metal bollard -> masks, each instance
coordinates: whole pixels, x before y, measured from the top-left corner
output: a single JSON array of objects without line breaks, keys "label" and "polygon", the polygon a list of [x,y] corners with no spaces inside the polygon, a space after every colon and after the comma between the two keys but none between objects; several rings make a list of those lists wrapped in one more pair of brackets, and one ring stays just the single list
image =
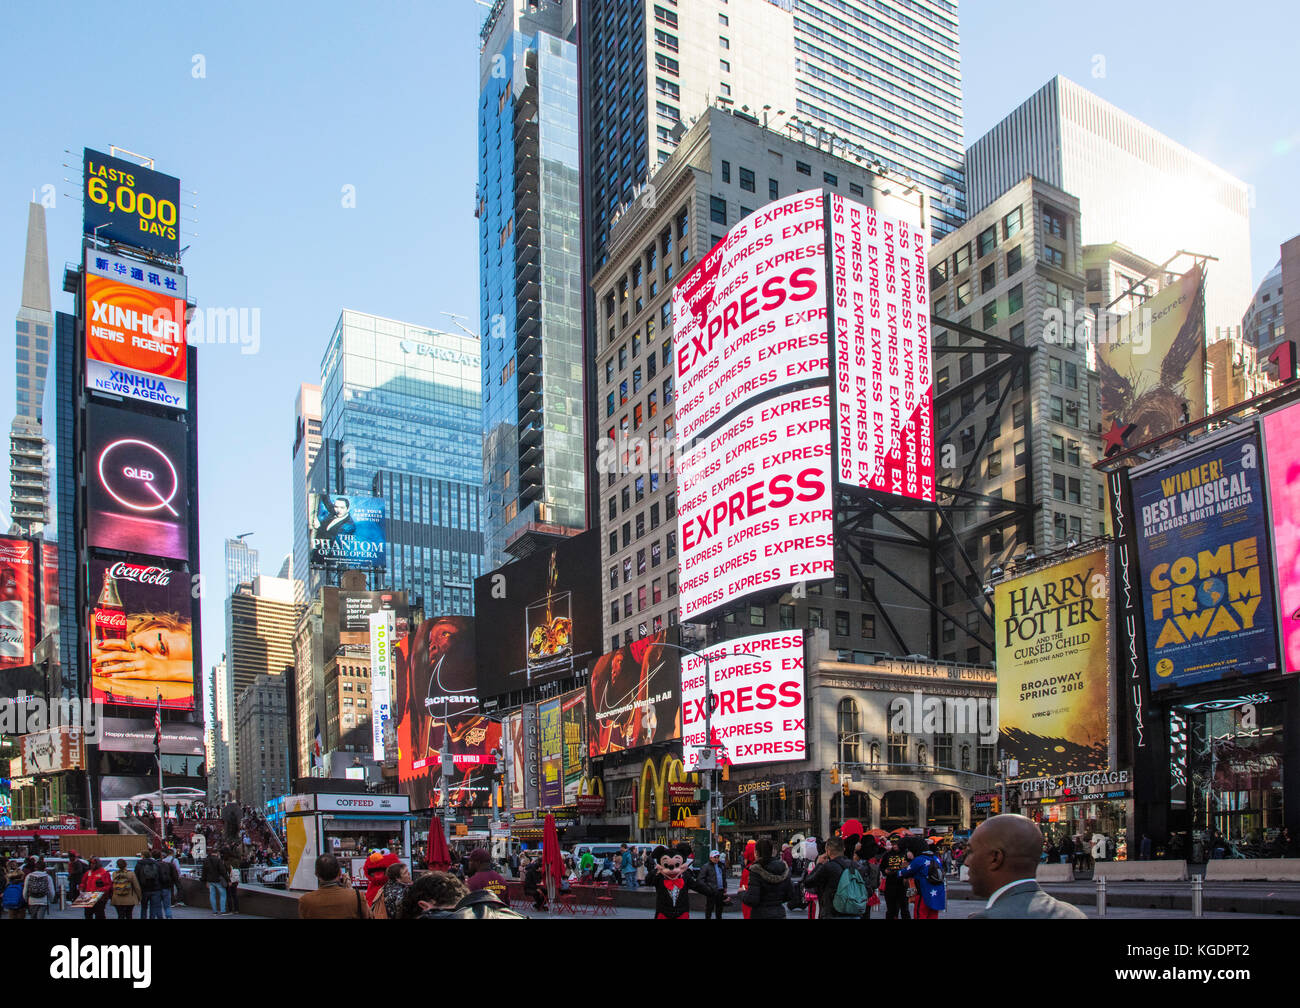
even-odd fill
[{"label": "metal bollard", "polygon": [[1203,879],[1199,876],[1194,876],[1191,881],[1192,887],[1192,917],[1199,918],[1203,917]]},{"label": "metal bollard", "polygon": [[1107,910],[1106,898],[1107,890],[1107,881],[1105,877],[1096,878],[1096,905],[1098,917],[1105,917]]}]

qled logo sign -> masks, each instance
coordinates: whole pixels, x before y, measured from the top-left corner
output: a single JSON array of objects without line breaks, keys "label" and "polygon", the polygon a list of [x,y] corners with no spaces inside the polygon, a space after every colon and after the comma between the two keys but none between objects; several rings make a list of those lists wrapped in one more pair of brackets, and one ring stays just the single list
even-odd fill
[{"label": "qled logo sign", "polygon": [[188,503],[185,480],[187,431],[181,424],[91,405],[90,409],[88,454],[89,482],[88,521],[90,546],[184,560],[188,558]]}]

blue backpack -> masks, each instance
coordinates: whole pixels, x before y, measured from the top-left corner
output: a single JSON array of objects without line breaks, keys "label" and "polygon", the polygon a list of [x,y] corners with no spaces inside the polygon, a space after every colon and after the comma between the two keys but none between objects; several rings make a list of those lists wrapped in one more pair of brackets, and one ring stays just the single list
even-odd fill
[{"label": "blue backpack", "polygon": [[4,910],[13,910],[18,909],[23,905],[22,886],[22,882],[11,882],[5,887],[1,904]]}]

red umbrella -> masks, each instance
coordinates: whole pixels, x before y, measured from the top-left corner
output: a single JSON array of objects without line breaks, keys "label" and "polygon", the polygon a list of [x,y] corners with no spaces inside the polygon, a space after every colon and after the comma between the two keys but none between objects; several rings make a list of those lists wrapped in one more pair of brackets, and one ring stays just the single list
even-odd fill
[{"label": "red umbrella", "polygon": [[861,823],[858,819],[854,818],[847,821],[842,825],[840,832],[842,837],[848,837],[856,834],[860,836],[864,834],[864,830]]},{"label": "red umbrella", "polygon": [[426,862],[429,870],[446,872],[450,867],[451,863],[450,852],[445,837],[441,820],[435,815],[431,820],[426,856]]},{"label": "red umbrella", "polygon": [[558,838],[558,832],[553,814],[547,813],[545,817],[542,850],[543,866],[546,878],[548,900],[553,901],[559,886],[559,881],[563,876],[564,866]]}]

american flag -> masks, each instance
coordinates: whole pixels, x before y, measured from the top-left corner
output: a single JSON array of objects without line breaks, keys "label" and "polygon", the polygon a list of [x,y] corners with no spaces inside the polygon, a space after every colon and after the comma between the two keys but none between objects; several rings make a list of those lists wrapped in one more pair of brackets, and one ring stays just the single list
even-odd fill
[{"label": "american flag", "polygon": [[160,760],[161,734],[161,698],[159,694],[156,702],[154,724],[155,729],[154,744],[155,757]]},{"label": "american flag", "polygon": [[319,719],[318,714],[315,720],[315,732],[312,750],[313,757],[316,764],[320,765],[323,752],[323,742],[320,730]]}]

